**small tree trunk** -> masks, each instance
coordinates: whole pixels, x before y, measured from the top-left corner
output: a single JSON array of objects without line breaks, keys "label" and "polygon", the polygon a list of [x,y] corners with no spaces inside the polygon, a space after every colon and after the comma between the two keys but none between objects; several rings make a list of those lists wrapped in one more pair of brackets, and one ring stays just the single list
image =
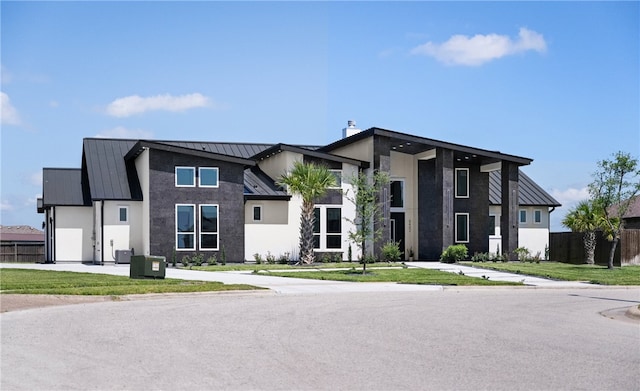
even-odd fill
[{"label": "small tree trunk", "polygon": [[313,248],[313,228],[315,219],[314,212],[314,205],[310,204],[304,203],[302,207],[300,231],[300,260],[302,263],[309,264],[313,263],[314,259]]},{"label": "small tree trunk", "polygon": [[614,258],[617,245],[619,238],[616,236],[615,235],[613,240],[609,256],[608,265],[608,269],[613,269],[614,267]]},{"label": "small tree trunk", "polygon": [[594,231],[585,232],[583,237],[586,254],[586,263],[591,265],[595,263],[595,254],[596,240]]}]

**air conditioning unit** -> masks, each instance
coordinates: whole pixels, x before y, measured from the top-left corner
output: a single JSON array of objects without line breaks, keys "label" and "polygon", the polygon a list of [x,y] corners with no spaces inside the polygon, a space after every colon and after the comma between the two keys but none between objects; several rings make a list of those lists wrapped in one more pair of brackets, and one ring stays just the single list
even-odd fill
[{"label": "air conditioning unit", "polygon": [[130,264],[131,258],[131,250],[115,250],[115,263],[118,264]]}]

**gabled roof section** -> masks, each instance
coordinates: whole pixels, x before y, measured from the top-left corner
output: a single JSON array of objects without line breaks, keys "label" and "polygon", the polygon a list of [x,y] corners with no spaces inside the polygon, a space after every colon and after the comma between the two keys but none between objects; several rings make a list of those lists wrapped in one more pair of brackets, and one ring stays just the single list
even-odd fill
[{"label": "gabled roof section", "polygon": [[91,200],[87,186],[82,182],[82,173],[81,169],[60,168],[43,168],[43,198],[42,196],[43,207],[58,206],[91,206]]},{"label": "gabled roof section", "polygon": [[[519,174],[519,206],[539,206],[558,207],[562,205],[525,174],[520,169]],[[501,205],[501,170],[489,172],[489,199],[491,205]]]},{"label": "gabled roof section", "polygon": [[325,152],[321,152],[321,148],[314,146],[296,146],[279,143],[253,156],[256,161],[261,160],[285,151],[288,151],[308,156],[331,161],[351,164],[359,167],[368,168],[369,164],[368,162],[364,162],[359,160],[335,155]]},{"label": "gabled roof section", "polygon": [[245,199],[264,199],[287,200],[292,197],[283,190],[267,175],[257,166],[255,166],[245,170],[244,175],[244,193]]},{"label": "gabled roof section", "polygon": [[[229,162],[251,166],[255,165],[255,161],[242,157],[233,155],[221,154],[216,152],[212,152],[204,145],[185,142],[181,143],[173,142],[139,140],[124,157],[126,161],[134,159],[146,148],[160,150],[173,153],[177,153]],[[192,146],[197,148],[190,148],[187,144],[193,144]],[[201,146],[198,150],[197,146]]]},{"label": "gabled roof section", "polygon": [[498,151],[491,151],[462,145],[394,131],[390,130],[373,127],[337,141],[321,148],[320,151],[325,152],[330,152],[334,150],[351,144],[369,137],[377,136],[390,137],[392,149],[398,152],[412,154],[416,154],[436,148],[441,148],[453,150],[457,158],[472,158],[477,160],[482,164],[488,164],[503,161],[507,161],[515,163],[519,165],[527,165],[531,163],[532,159],[502,153]]},{"label": "gabled roof section", "polygon": [[92,200],[142,200],[142,193],[134,164],[126,164],[124,157],[135,144],[137,140],[115,139],[85,138],[83,148],[83,168],[86,172]]}]

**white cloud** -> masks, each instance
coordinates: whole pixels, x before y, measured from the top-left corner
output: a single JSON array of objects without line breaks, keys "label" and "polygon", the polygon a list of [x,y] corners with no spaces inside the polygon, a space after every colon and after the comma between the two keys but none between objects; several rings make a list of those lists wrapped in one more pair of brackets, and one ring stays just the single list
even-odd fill
[{"label": "white cloud", "polygon": [[14,106],[11,103],[8,95],[4,92],[0,92],[1,118],[1,125],[20,125],[21,121],[18,113]]},{"label": "white cloud", "polygon": [[587,186],[582,188],[569,188],[562,190],[556,189],[552,189],[550,193],[557,200],[565,207],[576,204],[581,201],[585,200],[589,198],[589,194]]},{"label": "white cloud", "polygon": [[199,93],[194,93],[175,97],[168,94],[145,97],[134,95],[116,99],[107,106],[107,113],[112,116],[117,117],[127,117],[149,111],[154,111],[161,110],[175,112],[181,112],[193,108],[209,106],[211,102],[209,98]]},{"label": "white cloud", "polygon": [[135,139],[149,139],[153,138],[153,133],[149,131],[138,129],[128,129],[119,125],[118,127],[100,132],[94,137],[101,138],[112,138]]},{"label": "white cloud", "polygon": [[464,35],[455,35],[441,45],[430,41],[411,50],[411,54],[431,56],[441,62],[451,65],[457,65],[478,66],[490,61],[506,56],[533,50],[541,53],[546,51],[546,43],[542,35],[534,31],[524,28],[520,28],[517,40],[513,41],[509,36],[494,34],[483,35],[479,34],[472,37]]},{"label": "white cloud", "polygon": [[8,201],[6,200],[0,200],[0,210],[3,211],[9,211],[14,210],[14,206]]}]

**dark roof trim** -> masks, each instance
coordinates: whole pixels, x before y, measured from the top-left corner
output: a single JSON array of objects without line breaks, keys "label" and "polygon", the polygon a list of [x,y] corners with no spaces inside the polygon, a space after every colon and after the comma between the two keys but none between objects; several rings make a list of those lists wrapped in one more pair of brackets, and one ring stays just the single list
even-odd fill
[{"label": "dark roof trim", "polygon": [[201,151],[189,148],[165,144],[161,142],[156,142],[144,140],[140,140],[135,144],[125,156],[125,160],[129,160],[134,159],[140,155],[145,148],[159,150],[167,152],[183,154],[217,160],[249,166],[254,166],[256,165],[255,161],[238,157],[205,151]]},{"label": "dark roof trim", "polygon": [[269,195],[253,194],[249,194],[245,193],[244,195],[245,201],[250,200],[269,200],[282,201],[286,201],[290,200],[292,196],[290,195]]},{"label": "dark roof trim", "polygon": [[308,156],[331,161],[350,164],[367,169],[370,163],[359,160],[348,158],[331,154],[326,152],[319,152],[319,150],[313,150],[301,147],[281,143],[273,146],[254,156],[253,158],[257,160],[262,160],[283,151],[287,151],[297,153]]},{"label": "dark roof trim", "polygon": [[436,148],[443,148],[466,153],[480,155],[486,157],[513,162],[522,165],[529,165],[533,160],[528,158],[505,154],[498,151],[491,151],[448,142],[441,141],[394,131],[375,127],[373,127],[351,136],[337,141],[320,149],[324,152],[329,152],[333,150],[376,135],[379,136],[396,138],[413,143],[426,144]]}]

